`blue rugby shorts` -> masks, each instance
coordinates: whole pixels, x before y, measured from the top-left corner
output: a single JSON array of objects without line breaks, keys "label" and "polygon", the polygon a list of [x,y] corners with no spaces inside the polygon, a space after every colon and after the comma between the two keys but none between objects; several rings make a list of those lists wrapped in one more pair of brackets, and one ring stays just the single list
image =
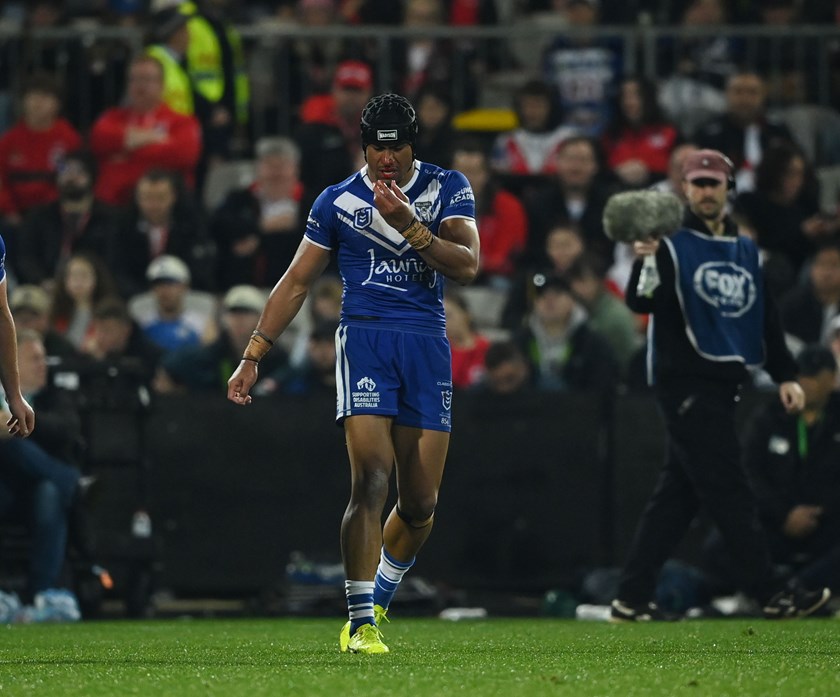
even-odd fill
[{"label": "blue rugby shorts", "polygon": [[396,425],[449,432],[451,428],[452,383],[450,346],[446,336],[434,336],[379,327],[361,327],[356,324],[350,326],[340,326],[336,333],[337,423],[350,416],[364,414],[392,416]]}]

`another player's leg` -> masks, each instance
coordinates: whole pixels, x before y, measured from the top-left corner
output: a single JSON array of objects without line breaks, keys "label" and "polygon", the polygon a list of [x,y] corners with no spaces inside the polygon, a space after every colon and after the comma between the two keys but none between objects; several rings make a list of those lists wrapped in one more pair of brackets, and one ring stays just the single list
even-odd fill
[{"label": "another player's leg", "polygon": [[384,618],[396,590],[404,575],[411,567],[418,552],[430,534],[449,442],[449,432],[394,426],[393,437],[397,466],[398,502],[385,523],[379,565],[376,572],[374,596],[375,611],[379,617]]},{"label": "another player's leg", "polygon": [[388,651],[381,638],[374,615],[374,581],[382,540],[381,518],[388,492],[388,484],[394,461],[394,454],[390,436],[391,418],[369,415],[360,415],[347,418],[344,424],[351,469],[351,498],[342,521],[341,534],[341,545],[346,577],[345,583],[348,606],[349,620],[340,633],[340,650],[361,653],[384,653]]}]

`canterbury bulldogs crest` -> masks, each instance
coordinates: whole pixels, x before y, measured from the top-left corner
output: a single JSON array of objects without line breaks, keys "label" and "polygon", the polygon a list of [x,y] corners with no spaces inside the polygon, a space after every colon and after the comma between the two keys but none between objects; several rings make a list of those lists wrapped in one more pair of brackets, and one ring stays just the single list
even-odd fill
[{"label": "canterbury bulldogs crest", "polygon": [[755,303],[757,292],[756,283],[751,273],[737,264],[727,261],[716,261],[702,264],[696,269],[693,279],[694,290],[705,302],[719,309],[723,317],[739,317],[746,313]]}]

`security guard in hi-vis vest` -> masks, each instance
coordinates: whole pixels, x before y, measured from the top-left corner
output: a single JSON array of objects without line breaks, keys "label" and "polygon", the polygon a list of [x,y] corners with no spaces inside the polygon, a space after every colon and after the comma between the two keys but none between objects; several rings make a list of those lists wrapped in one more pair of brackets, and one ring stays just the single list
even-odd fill
[{"label": "security guard in hi-vis vest", "polygon": [[189,40],[186,17],[173,8],[155,13],[152,18],[152,28],[150,37],[153,43],[146,48],[146,53],[159,61],[163,69],[164,82],[163,93],[163,100],[172,110],[182,114],[192,116],[196,114],[196,108],[193,87],[186,69],[186,53]]}]

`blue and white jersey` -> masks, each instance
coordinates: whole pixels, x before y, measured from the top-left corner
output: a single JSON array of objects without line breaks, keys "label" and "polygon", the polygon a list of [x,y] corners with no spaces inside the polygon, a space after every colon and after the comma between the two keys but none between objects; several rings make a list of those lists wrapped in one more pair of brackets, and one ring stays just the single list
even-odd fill
[{"label": "blue and white jersey", "polygon": [[[346,326],[376,318],[378,326],[422,333],[445,335],[445,321],[442,298],[444,280],[379,213],[373,202],[373,186],[366,167],[339,184],[325,189],[314,203],[308,219],[305,235],[310,242],[326,249],[337,250],[339,267],[343,281],[342,324]],[[441,222],[452,218],[475,219],[475,203],[473,191],[465,176],[459,172],[416,161],[413,176],[403,189],[417,218],[437,236]]]}]

